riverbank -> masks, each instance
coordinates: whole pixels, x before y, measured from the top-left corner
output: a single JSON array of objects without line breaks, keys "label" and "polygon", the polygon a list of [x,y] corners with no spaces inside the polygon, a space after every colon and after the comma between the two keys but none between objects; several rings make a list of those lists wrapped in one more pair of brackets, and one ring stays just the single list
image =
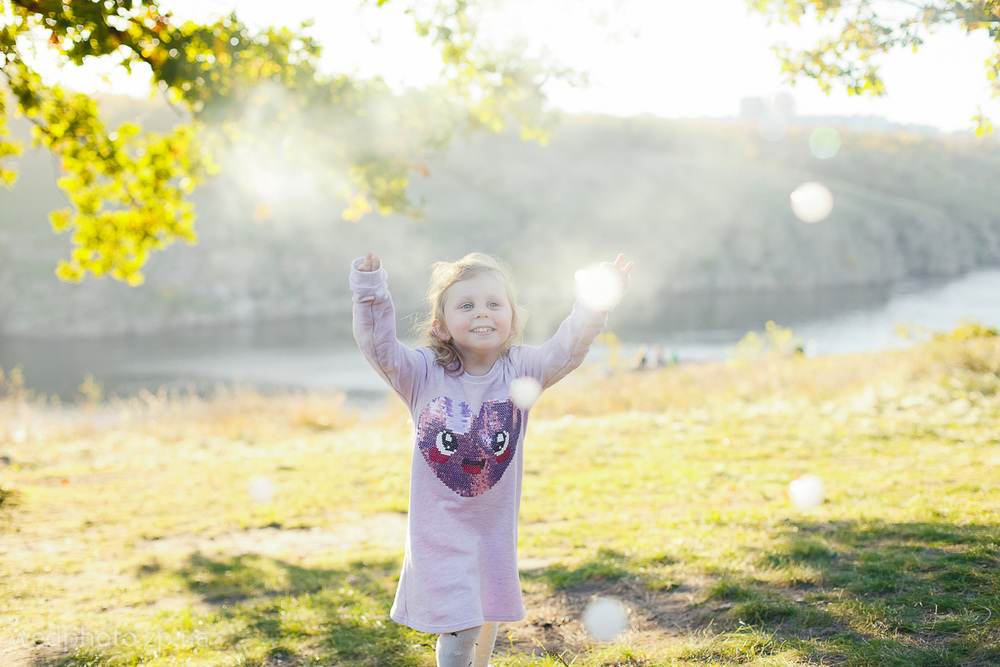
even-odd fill
[{"label": "riverbank", "polygon": [[[1000,474],[1000,349],[993,338],[933,342],[894,352],[813,358],[763,356],[737,364],[688,364],[630,374],[586,366],[546,393],[531,414],[521,517],[520,554],[527,619],[503,626],[494,665],[737,665],[799,667],[818,664],[983,667],[1000,661],[1000,490],[992,483]],[[188,665],[293,666],[433,665],[432,638],[402,629],[386,617],[401,559],[411,447],[406,417],[391,401],[380,414],[349,414],[335,396],[264,397],[234,393],[214,400],[165,396],[119,407],[118,419],[104,423],[84,405],[71,410],[94,419],[61,424],[23,400],[0,400],[0,657],[5,666]],[[614,597],[625,607],[630,628],[615,643],[602,643],[587,634],[580,620],[584,607],[597,597]],[[791,503],[789,483],[809,473],[824,484],[822,503],[807,506]]]},{"label": "riverbank", "polygon": [[[350,315],[346,313],[336,317],[299,318],[226,327],[198,327],[153,335],[98,338],[0,337],[0,370],[21,369],[27,389],[72,403],[82,398],[80,387],[86,383],[96,384],[102,395],[127,397],[162,390],[211,396],[218,386],[250,388],[265,394],[341,391],[365,404],[384,395],[385,387],[363,359],[350,332]],[[725,361],[733,348],[750,330],[765,336],[765,322],[773,321],[794,333],[809,355],[845,354],[898,349],[927,339],[931,332],[950,331],[969,319],[994,328],[1000,327],[1000,268],[978,271],[951,282],[916,282],[891,292],[806,292],[780,299],[775,295],[655,305],[667,315],[641,326],[626,327],[616,311],[609,323],[622,342],[621,357],[632,359],[640,345],[659,346],[665,358],[682,362]],[[400,333],[405,335],[408,320],[400,314]],[[540,342],[553,332],[546,331],[527,342]],[[592,351],[592,359],[610,353],[600,348]]]}]

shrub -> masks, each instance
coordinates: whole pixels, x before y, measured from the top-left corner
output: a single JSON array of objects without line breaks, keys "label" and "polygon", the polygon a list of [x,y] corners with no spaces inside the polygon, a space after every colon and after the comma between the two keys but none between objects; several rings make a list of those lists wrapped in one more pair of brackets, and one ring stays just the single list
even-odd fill
[{"label": "shrub", "polygon": [[968,322],[950,332],[938,333],[934,335],[934,340],[966,340],[980,338],[993,338],[998,337],[998,329],[986,327],[976,322]]},{"label": "shrub", "polygon": [[727,350],[730,363],[736,365],[765,357],[790,357],[803,352],[804,346],[802,339],[794,334],[790,329],[781,326],[772,321],[768,321],[765,326],[765,333],[763,337],[754,331],[750,332],[733,347]]}]

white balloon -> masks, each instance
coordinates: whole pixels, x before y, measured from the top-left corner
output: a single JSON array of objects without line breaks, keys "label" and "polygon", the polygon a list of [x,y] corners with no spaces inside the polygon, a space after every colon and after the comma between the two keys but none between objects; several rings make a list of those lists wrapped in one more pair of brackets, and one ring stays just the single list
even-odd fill
[{"label": "white balloon", "polygon": [[511,382],[510,389],[511,398],[518,407],[523,410],[527,410],[531,408],[541,395],[542,391],[542,387],[539,381],[532,377],[525,376],[517,378]]},{"label": "white balloon", "polygon": [[611,642],[627,629],[628,625],[627,613],[621,602],[613,598],[602,597],[590,602],[584,610],[582,619],[586,632],[598,641]]},{"label": "white balloon", "polygon": [[792,209],[797,218],[806,223],[817,223],[827,218],[832,213],[834,202],[832,192],[823,184],[816,182],[805,182],[792,192],[790,197]]},{"label": "white balloon", "polygon": [[822,504],[825,498],[825,491],[823,482],[818,476],[811,474],[807,474],[801,476],[789,483],[788,488],[788,494],[791,501],[795,506],[801,509],[812,509]]},{"label": "white balloon", "polygon": [[247,488],[248,495],[253,503],[264,504],[271,502],[275,495],[276,491],[274,483],[267,477],[263,476],[254,476],[249,482]]}]

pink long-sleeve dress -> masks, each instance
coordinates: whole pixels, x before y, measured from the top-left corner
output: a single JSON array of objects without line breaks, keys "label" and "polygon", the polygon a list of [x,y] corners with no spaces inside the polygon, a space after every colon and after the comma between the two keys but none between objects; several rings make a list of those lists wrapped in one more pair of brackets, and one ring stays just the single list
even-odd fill
[{"label": "pink long-sleeve dress", "polygon": [[408,406],[414,426],[414,445],[410,484],[407,538],[401,575],[390,615],[397,622],[423,632],[440,634],[476,627],[487,621],[506,622],[521,620],[525,614],[517,565],[517,526],[522,484],[524,439],[528,410],[520,408],[511,397],[511,383],[518,378],[533,378],[546,389],[581,364],[594,340],[607,323],[607,313],[590,311],[577,304],[552,338],[540,346],[516,345],[503,355],[486,375],[450,374],[435,360],[435,353],[427,347],[408,347],[397,340],[394,309],[384,269],[366,272],[358,270],[361,260],[356,260],[351,271],[354,335],[366,359]]}]

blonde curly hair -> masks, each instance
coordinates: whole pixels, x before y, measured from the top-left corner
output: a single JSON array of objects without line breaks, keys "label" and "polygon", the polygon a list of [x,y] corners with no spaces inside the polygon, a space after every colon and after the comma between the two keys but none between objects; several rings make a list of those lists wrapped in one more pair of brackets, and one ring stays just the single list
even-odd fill
[{"label": "blonde curly hair", "polygon": [[419,336],[419,344],[430,348],[436,352],[436,361],[450,373],[459,374],[462,370],[462,363],[452,341],[440,338],[435,330],[435,325],[444,319],[444,297],[447,290],[456,283],[483,273],[491,273],[499,279],[505,288],[512,311],[511,332],[500,353],[505,353],[516,343],[522,339],[526,317],[526,309],[518,302],[516,288],[508,266],[492,256],[474,251],[456,262],[435,262],[432,266],[432,273],[427,295],[429,313],[413,327]]}]

